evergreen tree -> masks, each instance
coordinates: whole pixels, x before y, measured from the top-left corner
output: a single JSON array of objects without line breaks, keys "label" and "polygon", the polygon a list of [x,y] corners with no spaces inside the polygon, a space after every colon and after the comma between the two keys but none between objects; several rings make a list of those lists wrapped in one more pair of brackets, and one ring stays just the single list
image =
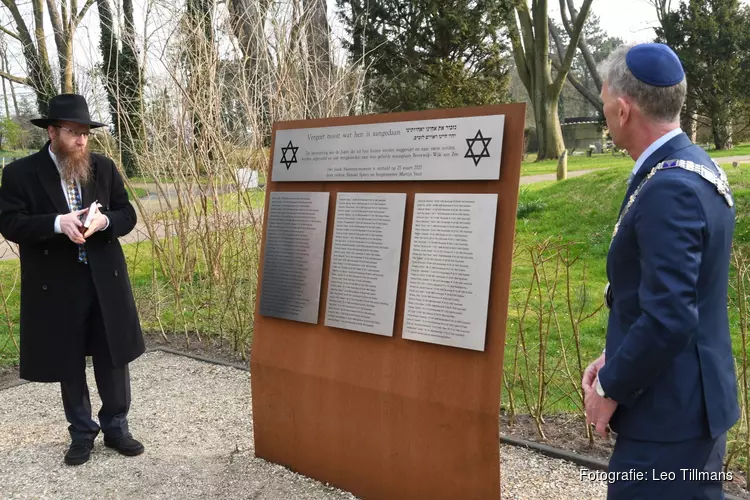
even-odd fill
[{"label": "evergreen tree", "polygon": [[351,61],[362,64],[368,73],[365,111],[389,112],[482,105],[507,102],[509,98],[508,48],[501,40],[500,33],[510,2],[505,0],[416,0],[412,2],[397,0],[336,0],[339,15],[352,41],[343,41]]}]

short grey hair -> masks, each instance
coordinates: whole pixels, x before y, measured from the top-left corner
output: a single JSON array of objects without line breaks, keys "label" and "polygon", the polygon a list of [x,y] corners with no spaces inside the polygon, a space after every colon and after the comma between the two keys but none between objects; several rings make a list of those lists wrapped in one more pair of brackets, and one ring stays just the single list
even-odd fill
[{"label": "short grey hair", "polygon": [[616,95],[630,97],[648,117],[656,121],[669,123],[679,121],[681,111],[684,103],[687,90],[686,78],[676,85],[665,87],[659,87],[647,84],[636,78],[628,67],[626,60],[627,53],[634,44],[618,46],[601,65],[600,74],[603,80],[607,82],[610,91]]}]

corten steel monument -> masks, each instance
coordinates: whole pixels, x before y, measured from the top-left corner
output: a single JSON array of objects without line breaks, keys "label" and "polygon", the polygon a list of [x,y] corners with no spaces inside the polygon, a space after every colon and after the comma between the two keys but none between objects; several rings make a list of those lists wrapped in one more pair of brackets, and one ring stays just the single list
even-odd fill
[{"label": "corten steel monument", "polygon": [[526,108],[524,103],[482,107],[275,123],[266,196],[251,367],[255,455],[367,499],[500,499],[499,420],[502,369]]}]

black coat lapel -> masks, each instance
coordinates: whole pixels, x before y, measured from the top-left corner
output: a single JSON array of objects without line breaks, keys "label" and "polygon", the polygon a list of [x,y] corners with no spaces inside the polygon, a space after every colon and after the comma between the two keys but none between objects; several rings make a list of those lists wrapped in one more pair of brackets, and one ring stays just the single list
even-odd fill
[{"label": "black coat lapel", "polygon": [[70,212],[67,201],[65,197],[61,183],[61,179],[58,170],[49,154],[49,143],[37,153],[39,161],[37,171],[42,185],[46,191],[58,212],[64,214]]},{"label": "black coat lapel", "polygon": [[84,183],[81,187],[82,191],[81,195],[82,199],[82,208],[88,208],[97,198],[97,178],[96,174],[97,170],[97,166],[92,155],[91,158],[91,164],[92,172],[88,182]]}]

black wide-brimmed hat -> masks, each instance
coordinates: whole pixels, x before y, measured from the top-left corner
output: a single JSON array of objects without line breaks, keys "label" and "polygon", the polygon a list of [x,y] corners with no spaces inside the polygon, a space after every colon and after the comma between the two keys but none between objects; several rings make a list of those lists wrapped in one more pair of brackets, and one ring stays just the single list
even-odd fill
[{"label": "black wide-brimmed hat", "polygon": [[51,125],[58,121],[68,121],[88,125],[93,128],[103,127],[107,124],[96,122],[91,120],[87,103],[83,96],[76,94],[61,94],[50,99],[49,103],[48,116],[44,118],[30,119],[31,123],[41,128],[45,128],[49,125]]}]

